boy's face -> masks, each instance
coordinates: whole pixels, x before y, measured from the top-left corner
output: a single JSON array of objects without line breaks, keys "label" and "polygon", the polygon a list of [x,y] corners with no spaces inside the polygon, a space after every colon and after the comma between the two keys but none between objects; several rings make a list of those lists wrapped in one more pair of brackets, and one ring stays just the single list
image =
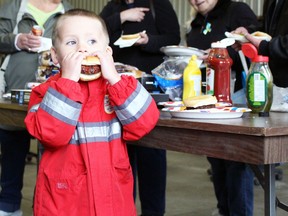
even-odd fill
[{"label": "boy's face", "polygon": [[98,20],[91,18],[84,17],[78,16],[63,19],[58,25],[59,33],[59,37],[55,45],[55,53],[58,63],[62,61],[68,54],[76,52],[80,52],[90,54],[96,51],[105,51],[108,46],[108,41],[107,37],[103,32],[103,28]]}]

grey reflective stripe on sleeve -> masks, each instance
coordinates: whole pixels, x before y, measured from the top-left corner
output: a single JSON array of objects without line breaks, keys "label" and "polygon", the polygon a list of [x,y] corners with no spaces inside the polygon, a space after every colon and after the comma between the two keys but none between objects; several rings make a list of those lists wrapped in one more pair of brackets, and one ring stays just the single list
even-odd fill
[{"label": "grey reflective stripe on sleeve", "polygon": [[49,88],[44,97],[41,104],[40,105],[41,108],[54,117],[68,124],[75,125],[76,125],[77,122],[81,111],[81,107],[82,105],[66,97],[65,95],[61,94],[54,89],[53,88]]},{"label": "grey reflective stripe on sleeve", "polygon": [[150,104],[152,100],[152,97],[140,83],[138,83],[136,90],[132,93],[130,97],[125,101],[123,105],[115,107],[115,109],[117,116],[123,125],[125,125],[133,122],[139,118],[146,111]]},{"label": "grey reflective stripe on sleeve", "polygon": [[33,105],[30,109],[29,112],[36,112],[38,109],[40,105],[41,104],[35,104],[37,105]]},{"label": "grey reflective stripe on sleeve", "polygon": [[77,125],[75,132],[70,141],[70,144],[82,144],[100,142],[109,142],[115,139],[119,139],[121,136],[121,125],[117,119],[116,118],[112,120],[107,122],[91,122],[87,123],[79,122]]}]

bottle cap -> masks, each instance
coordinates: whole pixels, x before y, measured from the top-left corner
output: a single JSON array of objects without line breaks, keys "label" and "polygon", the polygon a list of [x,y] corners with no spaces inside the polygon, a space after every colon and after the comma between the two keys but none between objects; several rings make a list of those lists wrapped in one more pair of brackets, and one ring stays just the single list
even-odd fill
[{"label": "bottle cap", "polygon": [[229,46],[233,45],[235,43],[235,39],[231,38],[225,38],[220,41],[215,42],[211,44],[211,48],[227,48]]},{"label": "bottle cap", "polygon": [[211,48],[226,48],[226,45],[222,43],[221,44],[218,40],[218,42],[214,42],[211,44]]},{"label": "bottle cap", "polygon": [[242,50],[245,56],[251,59],[253,63],[254,62],[267,62],[269,61],[269,57],[260,55],[258,55],[258,52],[256,47],[250,43],[245,43],[243,44],[242,45]]}]

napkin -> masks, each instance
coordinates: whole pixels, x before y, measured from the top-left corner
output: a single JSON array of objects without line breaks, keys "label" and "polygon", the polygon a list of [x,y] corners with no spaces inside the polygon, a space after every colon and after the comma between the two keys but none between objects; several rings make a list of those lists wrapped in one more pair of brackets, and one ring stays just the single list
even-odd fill
[{"label": "napkin", "polygon": [[44,37],[41,37],[41,46],[37,48],[33,49],[32,48],[32,52],[37,52],[39,53],[45,51],[50,50],[52,46],[52,39]]}]

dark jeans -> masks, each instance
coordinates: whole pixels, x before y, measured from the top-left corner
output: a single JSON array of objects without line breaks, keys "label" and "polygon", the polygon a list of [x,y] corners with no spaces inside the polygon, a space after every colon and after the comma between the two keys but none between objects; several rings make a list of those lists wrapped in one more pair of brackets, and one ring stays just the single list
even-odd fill
[{"label": "dark jeans", "polygon": [[139,198],[141,203],[141,207],[142,215],[147,215],[160,216],[164,215],[165,211],[165,203],[166,181],[167,168],[166,165],[166,151],[158,149],[144,147],[128,144],[128,149],[129,157],[133,172],[134,178],[134,198],[136,198],[137,184],[138,179],[139,194]]},{"label": "dark jeans", "polygon": [[1,163],[1,180],[0,184],[2,189],[0,193],[0,210],[8,212],[13,212],[19,209],[21,204],[22,195],[21,191],[23,186],[23,179],[25,164],[26,157],[30,147],[30,141],[31,137],[27,131],[8,131],[0,129],[1,155],[2,156]]},{"label": "dark jeans", "polygon": [[218,204],[217,205],[220,213],[225,216],[253,216],[253,188],[254,184],[253,181],[254,175],[252,171],[248,165],[243,163],[225,160],[213,158],[208,157],[208,160],[211,164],[214,188]]}]

